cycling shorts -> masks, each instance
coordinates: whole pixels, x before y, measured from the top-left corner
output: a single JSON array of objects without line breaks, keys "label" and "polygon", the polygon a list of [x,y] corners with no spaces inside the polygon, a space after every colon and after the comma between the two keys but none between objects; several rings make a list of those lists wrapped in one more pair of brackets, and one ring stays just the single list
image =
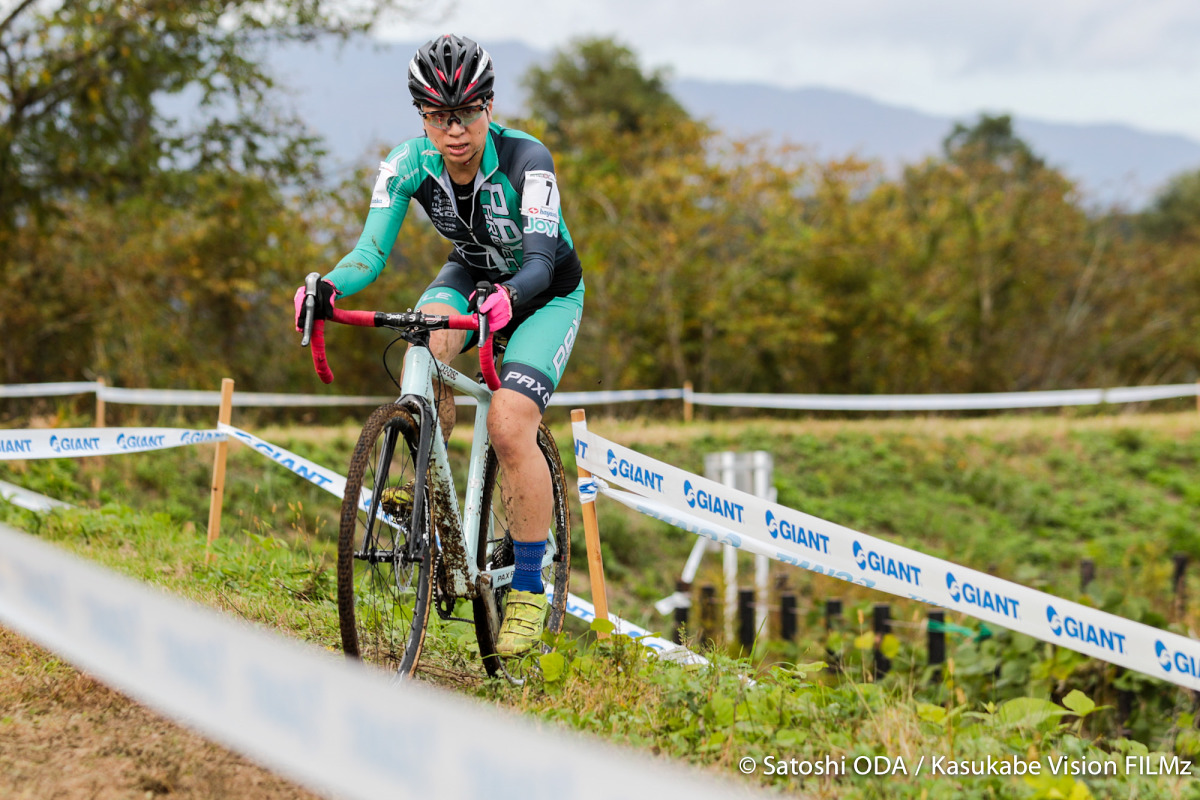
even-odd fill
[{"label": "cycling shorts", "polygon": [[[534,400],[544,412],[554,391],[560,382],[577,337],[583,309],[584,287],[582,278],[575,289],[565,296],[537,296],[532,307],[514,309],[513,319],[497,334],[501,341],[507,339],[500,375],[502,388],[512,389]],[[432,303],[446,304],[463,315],[469,312],[469,297],[475,290],[475,279],[463,265],[448,262],[418,300],[416,308]],[[464,346],[464,352],[475,345],[477,334],[470,333]]]}]

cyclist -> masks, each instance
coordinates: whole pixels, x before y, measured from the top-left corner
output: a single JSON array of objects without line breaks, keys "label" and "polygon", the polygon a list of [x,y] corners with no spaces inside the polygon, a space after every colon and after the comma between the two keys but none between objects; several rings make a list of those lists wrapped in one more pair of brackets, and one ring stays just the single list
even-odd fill
[{"label": "cyclist", "polygon": [[[540,571],[553,509],[550,474],[536,443],[538,425],[569,358],[582,316],[584,289],[581,264],[560,211],[560,199],[552,158],[546,147],[528,134],[501,126],[493,120],[494,64],[486,51],[469,38],[446,34],[421,45],[408,66],[407,84],[426,134],[393,148],[379,169],[363,231],[356,246],[319,283],[316,318],[328,318],[337,299],[356,293],[375,280],[383,268],[412,199],[419,203],[438,232],[454,245],[445,264],[418,300],[416,309],[431,314],[469,313],[478,280],[494,283],[494,290],[478,306],[492,330],[509,338],[497,389],[487,419],[489,435],[507,482],[505,505],[515,549],[515,570],[496,651],[511,657],[530,651],[541,635],[547,603]],[[433,332],[430,350],[444,364],[476,343],[463,330]],[[438,408],[444,436],[448,437],[455,420],[454,398],[447,391]],[[304,293],[303,287],[295,293],[298,325]]]}]

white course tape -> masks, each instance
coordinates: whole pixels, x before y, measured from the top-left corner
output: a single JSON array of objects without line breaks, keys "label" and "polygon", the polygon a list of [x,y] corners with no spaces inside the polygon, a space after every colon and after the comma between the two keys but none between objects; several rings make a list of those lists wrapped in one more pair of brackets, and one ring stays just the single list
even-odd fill
[{"label": "white course tape", "polygon": [[704,799],[751,795],[751,788],[674,766],[555,728],[549,729],[457,696],[413,683],[394,684],[382,674],[115,574],[0,524],[0,621],[117,689],[317,791],[341,798],[567,798],[686,796]]},{"label": "white course tape", "polygon": [[[1200,392],[1198,384],[1174,384],[1170,385],[1095,389],[970,394],[868,395],[698,393],[685,389],[620,390],[592,392],[564,392],[552,395],[550,406],[609,404],[653,400],[683,400],[697,405],[799,410],[928,411],[951,410],[992,410],[1128,403],[1197,396]],[[97,382],[0,385],[0,397],[39,397],[96,392],[99,398],[109,403],[181,406],[220,406],[221,396],[219,391],[131,389],[103,387]],[[240,407],[286,407],[376,405],[393,401],[390,396],[351,396],[242,392],[234,392],[233,405]],[[459,395],[455,402],[460,405],[475,405],[475,398]]]},{"label": "white course tape", "polygon": [[9,483],[0,480],[0,497],[16,506],[37,512],[45,512],[60,508],[72,508],[70,504],[47,497]]},{"label": "white course tape", "polygon": [[[610,613],[607,618],[614,624],[614,633],[625,635],[638,641],[664,660],[691,665],[707,665],[708,660],[684,647],[657,636],[642,628]],[[593,604],[573,594],[568,594],[567,612],[590,625],[597,618]]]},{"label": "white course tape", "polygon": [[989,410],[1054,407],[1126,403],[1197,396],[1198,384],[1171,385],[1121,388],[998,393],[923,395],[735,394],[690,393],[687,397],[695,405],[802,410],[917,411],[962,410]]},{"label": "white course tape", "polygon": [[[163,390],[104,387],[97,390],[98,397],[108,403],[123,404],[177,406],[203,406],[218,407],[221,403],[221,392],[200,390]],[[345,406],[352,405],[377,405],[393,401],[395,397],[377,396],[351,396],[242,392],[234,391],[231,405],[238,407]]]},{"label": "white course tape", "polygon": [[227,436],[219,431],[169,428],[143,428],[116,427],[108,428],[0,429],[0,460],[21,460],[55,458],[72,458],[142,452],[224,440]]},{"label": "white course tape", "polygon": [[872,537],[675,468],[590,433],[582,423],[573,424],[576,464],[637,494],[635,500],[620,496],[611,489],[601,490],[651,516],[725,544],[763,554],[788,564],[911,599],[943,607],[1192,689],[1200,689],[1200,642],[1110,614]]},{"label": "white course tape", "polygon": [[94,392],[99,388],[100,384],[96,382],[65,382],[61,383],[23,384],[0,385],[0,397],[12,398],[19,397],[39,397],[60,396]]}]

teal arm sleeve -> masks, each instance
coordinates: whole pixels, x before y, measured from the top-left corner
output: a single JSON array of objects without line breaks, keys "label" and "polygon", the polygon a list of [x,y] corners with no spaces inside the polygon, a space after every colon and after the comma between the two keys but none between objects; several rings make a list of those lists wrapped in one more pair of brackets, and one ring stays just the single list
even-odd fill
[{"label": "teal arm sleeve", "polygon": [[324,276],[337,288],[339,297],[355,294],[374,281],[382,271],[393,247],[405,216],[409,202],[408,198],[403,198],[388,208],[374,208],[368,213],[362,234],[353,250],[341,259],[334,269]]}]

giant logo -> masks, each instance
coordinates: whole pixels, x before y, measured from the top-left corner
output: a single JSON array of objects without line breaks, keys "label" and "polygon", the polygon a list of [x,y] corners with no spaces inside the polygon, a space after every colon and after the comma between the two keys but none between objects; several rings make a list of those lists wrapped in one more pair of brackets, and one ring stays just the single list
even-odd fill
[{"label": "giant logo", "polygon": [[116,445],[123,450],[151,449],[163,447],[163,443],[165,439],[165,435],[160,434],[154,435],[141,435],[120,433],[116,439]]},{"label": "giant logo", "polygon": [[15,439],[5,438],[0,438],[0,454],[32,453],[32,438]]},{"label": "giant logo", "polygon": [[852,548],[853,556],[860,569],[876,572],[913,585],[921,586],[920,580],[921,568],[892,557],[883,555],[874,551],[866,550],[857,539]]},{"label": "giant logo", "polygon": [[684,496],[689,507],[708,511],[713,514],[721,517],[739,522],[743,521],[743,506],[702,489],[695,489],[689,480],[685,480],[684,487]]},{"label": "giant logo", "polygon": [[607,453],[607,465],[612,475],[619,477],[661,493],[664,479],[663,475],[634,464],[626,459],[618,458],[613,450],[609,449]]},{"label": "giant logo", "polygon": [[829,536],[808,530],[781,517],[776,517],[770,509],[765,512],[765,521],[767,529],[772,538],[781,538],[787,541],[791,541],[814,550],[828,554]]},{"label": "giant logo", "polygon": [[1155,654],[1161,668],[1168,673],[1176,671],[1183,675],[1187,675],[1196,678],[1200,678],[1200,669],[1194,656],[1181,651],[1173,651],[1164,643],[1160,640],[1155,641]]},{"label": "giant logo", "polygon": [[100,437],[60,437],[56,435],[52,435],[49,440],[49,446],[54,452],[63,453],[92,452],[99,450]]},{"label": "giant logo", "polygon": [[1053,606],[1047,606],[1046,612],[1048,625],[1055,636],[1065,636],[1117,653],[1124,653],[1124,645],[1125,635],[1070,616],[1062,617]]},{"label": "giant logo", "polygon": [[1015,619],[1019,618],[1019,601],[1015,598],[967,583],[960,584],[953,573],[946,572],[946,583],[948,591],[952,600],[957,603],[961,602],[998,613]]}]

